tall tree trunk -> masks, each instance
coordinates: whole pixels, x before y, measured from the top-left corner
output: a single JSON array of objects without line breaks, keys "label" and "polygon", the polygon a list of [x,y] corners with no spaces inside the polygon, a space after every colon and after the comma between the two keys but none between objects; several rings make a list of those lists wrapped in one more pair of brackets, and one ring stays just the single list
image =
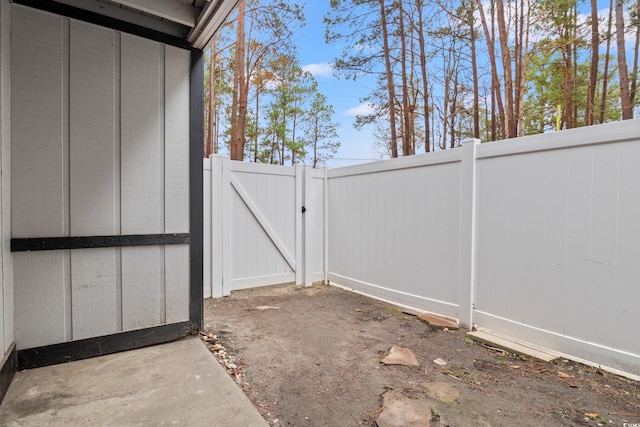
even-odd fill
[{"label": "tall tree trunk", "polygon": [[505,109],[506,138],[511,138],[516,136],[516,130],[514,112],[514,102],[513,81],[511,65],[512,62],[510,50],[508,44],[509,36],[506,25],[504,6],[503,0],[496,0],[496,9],[498,25],[498,36],[501,48],[501,53],[503,69],[505,100],[506,104]]},{"label": "tall tree trunk", "polygon": [[471,60],[473,84],[473,110],[472,114],[473,120],[473,138],[479,139],[480,137],[479,99],[479,90],[477,60],[476,38],[474,6],[473,2],[471,2],[466,6],[467,12],[467,19],[469,20],[471,55]]},{"label": "tall tree trunk", "polygon": [[247,96],[245,80],[245,12],[246,0],[240,0],[238,7],[238,13],[236,35],[236,45],[234,71],[234,90],[232,104],[232,123],[230,156],[232,160],[238,160],[242,161],[244,156],[245,131],[247,107]]},{"label": "tall tree trunk", "polygon": [[458,87],[458,79],[457,72],[452,73],[453,81],[453,86],[452,99],[450,105],[450,147],[451,149],[455,148],[455,129],[457,109]]},{"label": "tall tree trunk", "polygon": [[572,56],[573,62],[572,66],[573,70],[573,75],[572,84],[574,97],[573,104],[573,118],[574,126],[578,126],[578,104],[575,100],[575,95],[578,89],[578,28],[577,15],[578,17],[577,3],[574,3],[572,10]]},{"label": "tall tree trunk", "polygon": [[585,114],[585,125],[588,126],[593,124],[594,115],[595,97],[598,73],[599,57],[599,42],[600,44],[598,13],[597,0],[591,0],[591,58],[589,76],[589,81],[587,97],[587,102]]},{"label": "tall tree trunk", "polygon": [[638,0],[636,4],[636,33],[634,49],[634,54],[632,74],[631,88],[630,97],[631,101],[632,109],[635,107],[636,103],[637,84],[638,78],[638,68],[640,44],[640,0]]},{"label": "tall tree trunk", "polygon": [[568,17],[565,14],[564,21],[565,25],[563,25],[562,36],[564,43],[562,50],[563,66],[563,101],[564,121],[566,129],[570,129],[574,127],[573,120],[573,107],[572,100],[573,94],[572,79],[573,75],[572,70],[572,51],[570,39],[569,26],[566,21]]},{"label": "tall tree trunk", "polygon": [[209,99],[208,106],[207,129],[207,140],[205,146],[205,157],[208,157],[212,154],[217,152],[217,148],[214,142],[214,138],[215,114],[214,87],[215,89],[215,38],[212,38],[210,45],[209,77]]},{"label": "tall tree trunk", "polygon": [[259,141],[259,98],[260,90],[256,90],[256,94],[255,115],[255,129],[254,152],[254,162],[257,162],[258,151]]},{"label": "tall tree trunk", "polygon": [[295,166],[296,152],[296,136],[297,116],[297,112],[294,111],[293,115],[292,124],[292,131],[291,152],[291,166]]},{"label": "tall tree trunk", "polygon": [[424,138],[425,142],[425,152],[429,152],[431,147],[430,140],[429,108],[429,97],[428,80],[426,54],[426,43],[424,35],[424,18],[423,14],[424,0],[418,0],[416,4],[418,15],[419,48],[420,52],[420,63],[422,78],[422,86],[424,102],[423,110],[425,134]]},{"label": "tall tree trunk", "polygon": [[522,40],[521,47],[521,59],[519,67],[519,73],[518,84],[516,87],[516,104],[515,108],[516,114],[516,135],[521,137],[522,133],[524,113],[524,101],[525,97],[528,65],[530,59],[529,44],[530,34],[531,12],[532,7],[530,1],[525,5],[523,0],[521,3],[521,12],[522,16],[521,25]]},{"label": "tall tree trunk", "polygon": [[492,83],[492,88],[494,92],[500,124],[501,133],[504,138],[507,134],[507,121],[505,115],[505,110],[503,105],[497,66],[494,45],[494,39],[491,35],[486,20],[482,3],[482,0],[476,0],[480,17],[484,31],[491,65]]},{"label": "tall tree trunk", "polygon": [[401,69],[402,91],[402,112],[403,132],[402,136],[403,150],[403,156],[412,155],[411,145],[412,139],[411,132],[408,89],[407,72],[407,58],[406,37],[404,21],[404,15],[403,0],[399,0],[397,4],[398,4],[399,37],[401,42]]},{"label": "tall tree trunk", "polygon": [[609,60],[610,62],[610,51],[612,32],[613,10],[613,0],[610,0],[609,5],[609,11],[607,27],[607,33],[606,38],[607,38],[604,68],[603,75],[602,92],[600,108],[599,123],[604,123],[605,120],[606,104],[608,88]]},{"label": "tall tree trunk", "polygon": [[626,52],[624,30],[624,15],[623,0],[616,0],[616,37],[618,53],[618,63],[620,87],[620,94],[622,114],[622,120],[633,119],[633,110],[631,105],[629,85],[629,79],[626,58]]},{"label": "tall tree trunk", "polygon": [[390,141],[392,158],[398,157],[398,147],[396,131],[395,102],[395,90],[391,65],[389,43],[386,19],[385,0],[379,0],[380,12],[384,51],[386,75],[388,88],[390,128],[391,136]]}]

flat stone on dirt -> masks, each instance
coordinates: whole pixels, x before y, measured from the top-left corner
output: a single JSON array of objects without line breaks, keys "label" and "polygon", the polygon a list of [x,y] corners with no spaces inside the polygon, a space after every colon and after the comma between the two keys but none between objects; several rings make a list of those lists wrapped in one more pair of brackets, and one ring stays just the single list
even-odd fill
[{"label": "flat stone on dirt", "polygon": [[414,354],[410,349],[393,345],[391,348],[388,355],[384,358],[383,358],[381,362],[386,365],[395,365],[416,366],[420,366]]},{"label": "flat stone on dirt", "polygon": [[435,329],[441,329],[458,330],[459,328],[458,323],[454,320],[431,314],[427,313],[420,313],[417,317],[424,322],[428,324]]},{"label": "flat stone on dirt", "polygon": [[394,390],[386,392],[383,396],[383,408],[376,420],[377,427],[429,427],[432,416],[431,410],[428,406],[420,405],[419,402],[413,400]]},{"label": "flat stone on dirt", "polygon": [[423,384],[423,387],[427,396],[434,399],[444,403],[451,403],[457,400],[460,396],[459,390],[456,390],[452,384],[444,382],[428,382]]}]

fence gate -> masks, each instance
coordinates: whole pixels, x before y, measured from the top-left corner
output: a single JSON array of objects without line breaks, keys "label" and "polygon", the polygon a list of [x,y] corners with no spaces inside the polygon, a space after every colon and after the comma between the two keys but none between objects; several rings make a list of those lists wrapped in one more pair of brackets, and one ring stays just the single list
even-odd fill
[{"label": "fence gate", "polygon": [[211,238],[205,238],[204,269],[205,297],[228,295],[233,290],[292,282],[309,285],[315,280],[323,280],[324,276],[322,271],[323,247],[322,221],[323,215],[323,171],[314,171],[308,166],[290,167],[231,161],[226,157],[214,156],[205,160],[204,168],[205,208],[205,234]]}]

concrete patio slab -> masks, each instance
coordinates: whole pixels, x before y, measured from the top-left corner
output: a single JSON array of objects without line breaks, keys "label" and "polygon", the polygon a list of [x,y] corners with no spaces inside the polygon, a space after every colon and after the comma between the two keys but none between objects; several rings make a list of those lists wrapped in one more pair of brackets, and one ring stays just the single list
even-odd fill
[{"label": "concrete patio slab", "polygon": [[0,426],[158,426],[162,425],[240,427],[254,426],[261,427],[268,425],[244,394],[213,357],[197,337],[188,337],[171,343],[58,365],[17,372],[0,409]]}]

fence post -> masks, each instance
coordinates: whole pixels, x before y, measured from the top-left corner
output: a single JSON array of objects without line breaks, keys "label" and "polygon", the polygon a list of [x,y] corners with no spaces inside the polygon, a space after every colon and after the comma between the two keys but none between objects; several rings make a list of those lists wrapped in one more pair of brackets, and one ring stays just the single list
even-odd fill
[{"label": "fence post", "polygon": [[208,157],[203,159],[203,295],[205,299],[212,297],[212,256],[211,252],[212,238],[212,232],[211,228],[212,222],[212,213],[211,209],[212,189],[211,169],[212,159]]},{"label": "fence post", "polygon": [[304,231],[302,210],[304,206],[304,169],[302,165],[295,165],[295,207],[296,211],[295,216],[295,285],[301,285],[304,281],[304,258],[303,235]]},{"label": "fence post", "polygon": [[303,284],[306,286],[312,286],[313,282],[312,277],[312,270],[310,266],[311,259],[310,256],[312,253],[311,248],[311,244],[318,244],[311,239],[312,233],[311,229],[312,223],[309,219],[321,213],[318,210],[318,206],[313,205],[312,201],[314,200],[312,193],[313,189],[312,182],[312,170],[311,165],[305,165],[303,168],[304,173],[303,196],[303,204],[305,211],[302,216],[302,230],[303,234],[302,238],[303,246]]},{"label": "fence post", "polygon": [[461,211],[459,258],[459,323],[463,326],[471,329],[473,325],[473,312],[475,296],[475,263],[476,255],[475,251],[476,237],[475,219],[476,213],[476,149],[480,139],[464,139],[462,145],[460,207]]},{"label": "fence post", "polygon": [[325,285],[329,285],[328,273],[329,275],[329,222],[328,218],[329,214],[329,194],[328,190],[329,186],[328,173],[328,167],[324,166],[323,193],[323,266],[323,281]]},{"label": "fence post", "polygon": [[229,236],[230,218],[230,177],[229,173],[230,161],[228,157],[214,154],[211,158],[211,187],[212,191],[211,204],[211,218],[212,224],[211,228],[212,283],[212,298],[230,295],[230,235]]}]

